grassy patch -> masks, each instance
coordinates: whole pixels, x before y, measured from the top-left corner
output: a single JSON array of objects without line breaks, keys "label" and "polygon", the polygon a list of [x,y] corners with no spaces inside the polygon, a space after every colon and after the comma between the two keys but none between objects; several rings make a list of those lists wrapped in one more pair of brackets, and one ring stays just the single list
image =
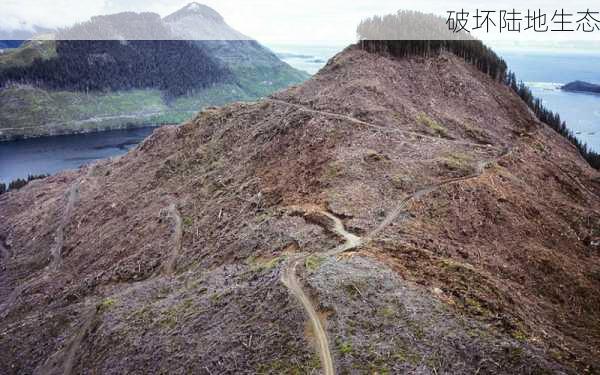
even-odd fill
[{"label": "grassy patch", "polygon": [[527,336],[525,332],[521,329],[520,328],[516,328],[516,329],[512,331],[511,336],[515,339],[519,341],[526,341],[528,337]]},{"label": "grassy patch", "polygon": [[391,182],[395,189],[406,190],[411,186],[413,185],[414,181],[413,177],[406,175],[395,175],[391,177]]},{"label": "grassy patch", "polygon": [[35,59],[42,59],[44,60],[52,58],[56,56],[56,48],[55,41],[51,40],[35,40],[26,42],[18,48],[12,49],[4,54],[0,54],[0,69],[4,69],[12,67],[31,65]]},{"label": "grassy patch", "polygon": [[388,157],[374,150],[366,150],[365,157],[364,155],[364,160],[367,162],[376,162],[386,160],[388,159]]},{"label": "grassy patch", "polygon": [[359,286],[354,283],[348,283],[343,285],[343,287],[345,291],[350,297],[355,298],[360,297],[361,295],[361,291]]},{"label": "grassy patch", "polygon": [[386,306],[380,310],[380,315],[384,317],[385,318],[390,318],[396,315],[396,311],[390,306]]},{"label": "grassy patch", "polygon": [[313,355],[310,360],[302,362],[292,361],[288,361],[280,359],[276,359],[268,363],[259,365],[257,369],[257,374],[282,374],[299,375],[316,373],[321,367],[320,359],[317,355]]},{"label": "grassy patch", "polygon": [[155,314],[149,304],[135,311],[131,316],[131,320],[138,324],[142,326],[149,326],[155,319]]},{"label": "grassy patch", "polygon": [[468,123],[463,123],[461,124],[465,131],[466,135],[471,138],[477,141],[478,142],[485,143],[489,143],[489,140],[487,136],[484,132],[479,129]]},{"label": "grassy patch", "polygon": [[194,221],[192,217],[186,216],[184,216],[182,220],[183,225],[185,228],[189,228],[192,227]]},{"label": "grassy patch", "polygon": [[350,342],[344,341],[346,342],[339,342],[338,345],[338,349],[341,355],[342,354],[344,356],[352,354],[353,350],[352,344]]},{"label": "grassy patch", "polygon": [[459,172],[464,175],[470,174],[474,172],[474,168],[472,164],[473,161],[471,157],[468,155],[460,153],[451,153],[444,157],[441,162],[444,167],[449,170]]},{"label": "grassy patch", "polygon": [[546,151],[546,147],[541,143],[535,143],[534,146],[539,152],[544,153]]},{"label": "grassy patch", "polygon": [[438,136],[446,138],[448,137],[448,133],[446,128],[435,120],[426,114],[422,112],[417,115],[417,122],[422,125],[428,128],[434,134]]},{"label": "grassy patch", "polygon": [[251,269],[253,271],[258,272],[262,272],[269,271],[277,267],[285,258],[285,256],[281,256],[268,259],[263,258],[255,256],[250,256],[252,257],[247,258],[246,263]]},{"label": "grassy patch", "polygon": [[321,265],[324,262],[325,258],[321,256],[313,255],[309,255],[305,260],[305,265],[306,269],[310,272],[315,272]]},{"label": "grassy patch", "polygon": [[186,299],[175,305],[161,312],[159,319],[159,324],[163,327],[169,329],[173,329],[183,319],[188,315],[193,312],[193,303],[191,299]]},{"label": "grassy patch", "polygon": [[343,166],[338,162],[333,162],[326,165],[323,172],[323,177],[326,181],[334,179],[343,175]]},{"label": "grassy patch", "polygon": [[97,309],[100,312],[104,312],[108,310],[114,306],[116,302],[114,299],[110,298],[105,298],[103,301],[98,304]]},{"label": "grassy patch", "polygon": [[394,352],[392,356],[395,360],[402,362],[407,363],[413,366],[416,366],[420,364],[422,360],[422,356],[419,354],[413,351],[407,346],[402,344],[396,346]]}]

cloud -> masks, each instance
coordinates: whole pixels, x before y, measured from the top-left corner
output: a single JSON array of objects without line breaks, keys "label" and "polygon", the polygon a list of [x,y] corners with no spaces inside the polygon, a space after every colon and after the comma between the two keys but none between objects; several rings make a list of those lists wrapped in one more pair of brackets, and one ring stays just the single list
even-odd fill
[{"label": "cloud", "polygon": [[[259,40],[276,42],[277,41],[340,41],[349,42],[355,40],[355,29],[360,20],[376,14],[382,15],[391,13],[401,8],[417,10],[445,15],[447,10],[468,9],[508,9],[515,8],[523,10],[539,8],[546,9],[556,9],[567,8],[575,11],[598,8],[597,3],[589,0],[573,0],[566,4],[553,0],[529,0],[525,6],[521,0],[481,0],[477,1],[437,0],[376,0],[352,2],[345,0],[199,0],[218,11],[232,27]],[[76,22],[85,21],[94,15],[115,13],[125,11],[152,11],[164,16],[186,5],[190,0],[17,0],[2,0],[0,7],[1,20],[0,29],[30,28],[34,25],[53,28],[67,26]]]}]

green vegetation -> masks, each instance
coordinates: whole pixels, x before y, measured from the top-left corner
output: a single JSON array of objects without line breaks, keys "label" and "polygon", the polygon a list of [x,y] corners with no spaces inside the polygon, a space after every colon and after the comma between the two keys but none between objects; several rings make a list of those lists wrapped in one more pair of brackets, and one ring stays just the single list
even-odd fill
[{"label": "green vegetation", "polygon": [[[234,83],[234,77],[231,71],[215,57],[210,55],[198,45],[182,40],[130,40],[125,43],[117,40],[56,40],[55,45],[55,53],[50,59],[34,58],[28,65],[8,66],[0,70],[0,87],[10,82],[25,83],[35,82],[38,86],[56,90],[69,90],[85,92],[92,91],[140,89],[150,88],[159,89],[170,97],[175,97],[188,94],[215,84]],[[27,52],[29,48],[25,47],[11,53],[17,54]],[[37,45],[43,42],[33,41],[27,44]]]},{"label": "green vegetation", "polygon": [[46,177],[50,175],[46,174],[41,174],[39,175],[28,175],[27,179],[21,179],[19,178],[8,183],[8,186],[4,183],[0,183],[0,195],[8,191],[13,190],[19,189],[24,186],[28,184],[29,182],[33,180],[45,178]]},{"label": "green vegetation", "polygon": [[320,256],[316,255],[309,255],[305,260],[305,268],[310,272],[315,272],[325,260],[325,257]]},{"label": "green vegetation", "polygon": [[[283,63],[266,50],[255,43],[229,45],[225,48],[234,51],[232,59],[221,59],[221,54],[229,52],[207,50],[206,43],[191,43],[184,41],[135,41],[123,44],[116,41],[31,41],[0,56],[0,140],[5,140],[50,135],[67,134],[167,124],[178,124],[189,120],[199,111],[208,106],[219,106],[236,101],[250,101],[268,95],[277,90],[307,79],[308,75]],[[89,68],[92,63],[102,65],[102,69]],[[86,60],[90,64],[80,64]]]},{"label": "green vegetation", "polygon": [[258,366],[257,371],[258,374],[282,374],[299,375],[316,373],[321,367],[320,359],[317,355],[313,355],[309,361],[296,361],[276,359],[266,364],[262,364]]},{"label": "green vegetation", "polygon": [[97,305],[97,311],[102,312],[104,312],[108,310],[115,305],[116,301],[114,299],[110,298],[107,298],[105,299]]},{"label": "green vegetation", "polygon": [[367,150],[364,159],[365,161],[374,162],[376,162],[384,160],[387,158],[386,156],[374,150]]},{"label": "green vegetation", "polygon": [[353,283],[347,283],[343,285],[343,287],[347,294],[353,298],[356,298],[360,296],[361,294],[361,292],[358,286]]},{"label": "green vegetation", "polygon": [[343,166],[340,162],[334,161],[325,166],[323,174],[324,179],[327,180],[332,180],[336,178],[341,176],[344,172],[344,170]]},{"label": "green vegetation", "polygon": [[269,271],[273,269],[279,265],[281,261],[285,260],[285,256],[274,257],[270,259],[266,259],[254,256],[250,256],[246,261],[246,264],[250,267],[252,271],[257,272],[262,272]]},{"label": "green vegetation", "polygon": [[0,138],[9,139],[13,138],[60,134],[165,124],[177,124],[189,120],[204,107],[223,105],[232,101],[253,99],[234,85],[225,84],[213,86],[188,96],[183,96],[167,101],[159,90],[154,89],[105,92],[50,91],[27,85],[12,85],[0,90]]},{"label": "green vegetation", "polygon": [[353,350],[353,348],[350,342],[339,342],[338,345],[338,349],[339,351],[343,356],[347,355],[352,354]]},{"label": "green vegetation", "polygon": [[403,190],[407,189],[414,183],[414,179],[412,176],[406,175],[395,175],[391,177],[391,182],[393,186],[397,189],[401,189]]},{"label": "green vegetation", "polygon": [[396,349],[393,355],[394,359],[398,361],[408,363],[413,366],[417,366],[422,360],[422,356],[418,353],[414,352],[407,347],[403,345],[399,345]]},{"label": "green vegetation", "polygon": [[422,112],[417,115],[417,122],[421,125],[425,126],[435,134],[441,137],[447,138],[448,136],[446,128],[430,117]]},{"label": "green vegetation", "polygon": [[0,70],[2,70],[13,67],[21,67],[31,65],[35,59],[47,60],[56,57],[56,43],[52,40],[31,40],[33,41],[28,41],[18,48],[13,49],[0,55]]},{"label": "green vegetation", "polygon": [[188,315],[194,312],[192,299],[185,299],[174,306],[162,311],[160,314],[158,322],[161,326],[168,329],[172,329],[176,327],[179,322]]},{"label": "green vegetation", "polygon": [[185,228],[189,228],[192,227],[194,221],[192,217],[188,216],[184,216],[182,219],[182,223]]},{"label": "green vegetation", "polygon": [[382,309],[381,308],[380,315],[383,316],[385,318],[390,318],[396,315],[396,311],[390,306],[387,306]]},{"label": "green vegetation", "polygon": [[474,168],[472,164],[472,158],[468,155],[460,153],[453,153],[446,156],[442,159],[442,163],[444,167],[450,170],[459,172],[463,175],[467,175],[474,172]]}]

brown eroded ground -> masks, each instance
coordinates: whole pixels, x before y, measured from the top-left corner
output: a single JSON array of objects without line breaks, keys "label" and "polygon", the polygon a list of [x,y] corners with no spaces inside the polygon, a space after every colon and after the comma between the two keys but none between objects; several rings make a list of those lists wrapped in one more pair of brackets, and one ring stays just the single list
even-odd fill
[{"label": "brown eroded ground", "polygon": [[[600,179],[568,142],[535,118],[515,94],[454,56],[396,59],[370,54],[352,47],[332,59],[312,80],[263,101],[208,109],[183,126],[161,128],[128,155],[29,183],[24,189],[0,196],[0,238],[2,245],[0,284],[0,363],[6,373],[299,373],[472,373],[577,373],[598,371],[600,332],[600,250],[589,239],[600,235]],[[320,349],[315,351],[303,331],[308,315]],[[55,255],[60,253],[60,265],[52,270]],[[66,199],[77,186],[77,200]],[[336,253],[350,249],[352,257]],[[317,315],[328,317],[318,325]]]}]

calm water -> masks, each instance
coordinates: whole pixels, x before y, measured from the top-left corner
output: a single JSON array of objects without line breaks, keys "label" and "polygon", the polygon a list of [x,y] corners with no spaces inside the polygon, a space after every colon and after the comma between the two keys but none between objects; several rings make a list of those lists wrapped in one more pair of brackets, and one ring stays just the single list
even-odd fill
[{"label": "calm water", "polygon": [[515,71],[519,79],[525,81],[532,90],[534,95],[542,99],[546,107],[559,114],[576,135],[595,151],[600,152],[600,95],[594,94],[564,92],[559,88],[564,84],[576,80],[580,80],[600,84],[600,52],[592,53],[586,52],[572,53],[531,52],[510,50],[504,51],[500,50],[500,54],[505,58],[511,70]]},{"label": "calm water", "polygon": [[75,169],[82,165],[98,159],[106,158],[123,154],[140,142],[152,132],[154,128],[140,128],[138,129],[109,131],[96,133],[47,137],[6,142],[0,142],[0,182],[6,183],[17,178],[26,178],[28,174],[52,174],[62,170]]},{"label": "calm water", "polygon": [[[536,96],[542,99],[547,107],[560,114],[577,136],[588,144],[591,148],[600,152],[600,95],[596,95],[564,92],[559,89],[561,85],[574,80],[582,80],[600,84],[600,53],[555,53],[512,50],[500,51],[500,55],[509,63],[510,69],[516,72],[518,78],[527,82]],[[0,142],[0,182],[6,182],[19,178],[25,178],[29,174],[55,173],[61,170],[76,168],[91,161],[123,154],[140,142],[153,131],[151,127],[141,129],[112,131],[80,135],[50,137],[10,142]],[[294,67],[314,74],[333,56],[346,46],[311,46],[274,44],[268,46],[285,61]]]}]

